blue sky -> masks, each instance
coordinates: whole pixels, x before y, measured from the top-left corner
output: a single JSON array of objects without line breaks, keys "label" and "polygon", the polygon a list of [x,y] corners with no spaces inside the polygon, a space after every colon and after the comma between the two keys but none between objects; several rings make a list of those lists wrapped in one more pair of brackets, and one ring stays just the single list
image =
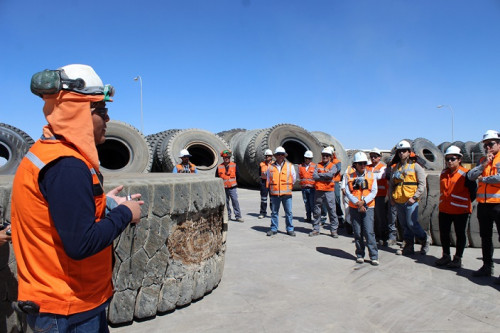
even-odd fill
[{"label": "blue sky", "polygon": [[143,81],[144,135],[170,129],[200,128],[215,132],[237,128],[267,128],[279,123],[293,123],[311,131],[324,131],[334,136],[347,148],[390,148],[402,138],[424,137],[437,144],[451,140],[451,112],[449,108],[437,109],[440,104],[450,105],[454,112],[454,139],[464,141],[478,141],[487,129],[500,129],[500,0],[400,0],[329,0],[279,0],[85,1],[29,1],[0,0],[0,33],[2,53],[0,57],[1,92],[0,121],[20,128],[36,139],[45,123],[42,112],[43,102],[29,91],[30,78],[36,72],[73,63],[90,64],[105,82],[114,85],[117,91],[114,102],[109,105],[111,117],[140,127],[140,88],[134,77],[140,75]]}]

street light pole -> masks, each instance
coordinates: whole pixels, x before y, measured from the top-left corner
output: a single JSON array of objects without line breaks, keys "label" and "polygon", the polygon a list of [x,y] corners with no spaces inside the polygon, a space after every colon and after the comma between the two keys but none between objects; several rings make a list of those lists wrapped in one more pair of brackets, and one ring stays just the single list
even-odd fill
[{"label": "street light pole", "polygon": [[140,83],[140,106],[141,124],[141,132],[143,135],[143,95],[142,90],[143,92],[142,83],[142,79],[140,75],[139,75],[134,78],[134,81],[139,81]]},{"label": "street light pole", "polygon": [[454,142],[454,112],[451,106],[449,105],[438,105],[437,108],[441,108],[446,107],[451,111],[451,126],[452,138],[452,142]]}]

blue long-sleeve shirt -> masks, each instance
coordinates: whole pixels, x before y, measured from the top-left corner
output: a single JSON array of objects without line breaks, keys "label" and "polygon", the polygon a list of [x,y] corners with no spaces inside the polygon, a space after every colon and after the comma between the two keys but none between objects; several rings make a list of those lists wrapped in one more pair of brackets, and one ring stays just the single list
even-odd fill
[{"label": "blue long-sleeve shirt", "polygon": [[40,174],[39,183],[41,192],[48,202],[49,210],[57,231],[62,241],[64,249],[69,257],[76,260],[80,260],[95,254],[112,244],[113,240],[123,231],[132,219],[132,213],[128,207],[120,205],[113,209],[102,219],[95,224],[95,206],[91,173],[83,161],[73,157],[64,157],[47,166],[44,172]]}]

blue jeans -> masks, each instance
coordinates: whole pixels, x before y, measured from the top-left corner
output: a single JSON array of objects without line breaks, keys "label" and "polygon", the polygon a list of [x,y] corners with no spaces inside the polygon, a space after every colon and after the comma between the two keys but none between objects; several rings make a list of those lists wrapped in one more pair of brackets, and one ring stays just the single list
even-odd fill
[{"label": "blue jeans", "polygon": [[306,210],[306,217],[309,221],[311,219],[311,215],[314,209],[314,205],[315,189],[313,188],[303,188],[302,191],[302,195]]},{"label": "blue jeans", "polygon": [[232,187],[234,188],[227,188],[225,189],[226,199],[226,203],[228,214],[228,219],[231,219],[231,213],[232,215],[231,209],[229,204],[230,200],[231,200],[234,211],[235,217],[237,219],[241,218],[241,213],[238,198],[237,191],[237,187]]},{"label": "blue jeans", "polygon": [[293,223],[292,202],[292,196],[276,196],[272,195],[271,198],[272,209],[271,220],[271,231],[278,231],[278,214],[281,202],[283,206],[285,212],[286,230],[289,231],[293,231],[294,229]]},{"label": "blue jeans", "polygon": [[105,333],[109,332],[106,316],[106,311],[104,310],[82,322],[71,324],[69,324],[67,316],[45,313],[41,313],[37,315],[27,315],[27,322],[29,326],[35,333],[39,332],[56,333]]},{"label": "blue jeans", "polygon": [[420,240],[423,241],[427,239],[427,235],[421,226],[418,221],[418,209],[419,205],[417,201],[414,204],[410,205],[407,203],[401,204],[397,203],[395,204],[397,211],[399,221],[403,227],[404,234],[403,236],[404,240],[410,241],[413,243],[415,237]]},{"label": "blue jeans", "polygon": [[353,228],[356,250],[356,254],[357,258],[364,258],[365,254],[365,243],[364,238],[366,238],[366,247],[368,247],[369,256],[371,260],[378,260],[378,249],[376,243],[374,228],[374,208],[368,208],[365,213],[360,213],[357,208],[349,207],[349,214],[351,219],[351,223]]}]

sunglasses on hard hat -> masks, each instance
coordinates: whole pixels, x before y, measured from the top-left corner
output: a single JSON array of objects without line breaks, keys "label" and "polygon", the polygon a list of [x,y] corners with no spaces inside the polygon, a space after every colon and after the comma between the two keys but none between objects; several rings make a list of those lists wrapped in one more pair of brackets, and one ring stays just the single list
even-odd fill
[{"label": "sunglasses on hard hat", "polygon": [[102,107],[96,107],[98,108],[94,108],[92,111],[93,114],[97,114],[99,116],[105,121],[109,121],[110,119],[108,115],[108,108]]}]

